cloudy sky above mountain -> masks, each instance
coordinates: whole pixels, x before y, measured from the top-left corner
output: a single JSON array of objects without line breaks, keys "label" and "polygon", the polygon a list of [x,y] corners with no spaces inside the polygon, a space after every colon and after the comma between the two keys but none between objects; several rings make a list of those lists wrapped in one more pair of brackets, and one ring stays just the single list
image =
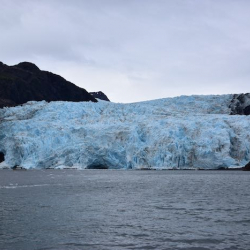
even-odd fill
[{"label": "cloudy sky above mountain", "polygon": [[90,91],[102,90],[114,102],[132,102],[180,95],[203,94],[216,94],[250,92],[250,1],[244,0],[96,0],[0,0],[0,61],[11,66],[22,61],[34,62],[39,68],[59,74],[68,80]]}]

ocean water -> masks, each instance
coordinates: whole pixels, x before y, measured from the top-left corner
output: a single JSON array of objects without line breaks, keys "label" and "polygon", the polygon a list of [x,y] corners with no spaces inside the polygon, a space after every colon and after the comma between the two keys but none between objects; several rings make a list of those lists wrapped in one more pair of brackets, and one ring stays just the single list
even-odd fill
[{"label": "ocean water", "polygon": [[104,170],[37,170],[23,171],[1,170],[0,175],[0,250],[10,250],[87,249],[182,249],[196,250],[215,249],[250,249],[250,194],[249,190],[250,178],[250,172],[232,171],[144,171]]}]

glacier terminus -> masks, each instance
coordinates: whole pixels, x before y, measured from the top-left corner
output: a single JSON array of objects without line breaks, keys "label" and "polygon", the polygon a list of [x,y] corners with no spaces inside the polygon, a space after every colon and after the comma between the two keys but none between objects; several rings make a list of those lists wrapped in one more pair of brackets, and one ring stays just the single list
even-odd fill
[{"label": "glacier terminus", "polygon": [[99,103],[87,102],[67,102],[63,101],[51,102],[29,102],[21,106],[0,109],[0,151],[3,157],[0,168],[11,168],[18,166],[27,169],[60,168],[94,169],[98,168],[111,169],[205,169],[236,168],[241,167],[250,161],[250,116],[244,115],[231,115],[234,95],[218,95],[200,96],[183,96],[129,104],[113,103],[99,100]]}]

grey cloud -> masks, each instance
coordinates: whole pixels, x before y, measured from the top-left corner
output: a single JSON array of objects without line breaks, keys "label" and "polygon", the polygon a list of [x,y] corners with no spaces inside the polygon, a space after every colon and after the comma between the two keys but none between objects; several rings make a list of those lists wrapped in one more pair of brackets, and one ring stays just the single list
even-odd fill
[{"label": "grey cloud", "polygon": [[242,0],[206,0],[202,1],[196,0],[91,0],[45,0],[41,1],[35,0],[0,0],[1,4],[0,15],[0,60],[6,63],[17,63],[21,61],[33,61],[40,67],[60,74],[90,91],[103,90],[112,100],[126,102],[186,94],[217,94],[235,92],[250,92],[249,82],[250,78],[249,62],[250,54],[250,2]]}]

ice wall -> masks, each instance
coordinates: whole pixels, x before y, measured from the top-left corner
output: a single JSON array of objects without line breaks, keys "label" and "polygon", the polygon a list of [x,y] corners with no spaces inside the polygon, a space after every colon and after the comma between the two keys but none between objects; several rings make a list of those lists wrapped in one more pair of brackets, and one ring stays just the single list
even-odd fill
[{"label": "ice wall", "polygon": [[244,166],[250,159],[250,116],[230,115],[229,105],[233,95],[223,95],[221,96],[184,96],[130,104],[121,104],[105,102],[91,103],[83,102],[79,103],[67,102],[30,102],[24,105],[0,110],[0,150],[4,155],[4,161],[0,164],[0,168],[7,167],[20,166],[27,168],[109,168],[116,169],[120,168],[129,169],[151,168],[155,169],[184,168],[204,168],[237,167]]}]

